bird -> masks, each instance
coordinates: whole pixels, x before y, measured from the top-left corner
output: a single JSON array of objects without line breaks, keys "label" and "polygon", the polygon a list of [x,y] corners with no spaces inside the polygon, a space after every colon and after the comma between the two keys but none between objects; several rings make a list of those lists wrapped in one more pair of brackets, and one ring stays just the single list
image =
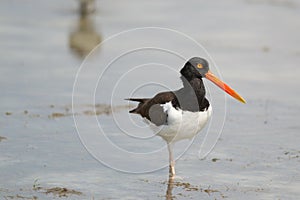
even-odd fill
[{"label": "bird", "polygon": [[129,111],[129,113],[140,115],[153,131],[164,140],[166,141],[169,155],[169,177],[175,177],[175,162],[173,154],[173,148],[175,143],[181,140],[194,138],[205,126],[209,119],[212,113],[212,107],[209,101],[206,97],[206,92],[203,80],[205,78],[209,80],[230,95],[242,103],[246,103],[245,99],[211,72],[209,68],[209,64],[206,59],[198,57],[193,57],[186,62],[180,71],[183,87],[177,90],[160,92],[151,98],[128,98],[125,100],[138,102],[137,107]]}]

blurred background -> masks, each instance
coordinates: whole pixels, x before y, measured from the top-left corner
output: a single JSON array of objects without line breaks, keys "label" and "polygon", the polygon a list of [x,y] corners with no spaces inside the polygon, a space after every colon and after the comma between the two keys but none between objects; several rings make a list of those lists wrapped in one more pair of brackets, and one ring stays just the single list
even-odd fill
[{"label": "blurred background", "polygon": [[[287,96],[292,103],[297,103],[298,99],[293,91],[299,82],[297,78],[299,71],[298,65],[299,61],[299,27],[298,2],[291,0],[254,0],[217,2],[193,1],[187,3],[178,1],[156,2],[124,1],[120,2],[100,1],[59,1],[33,1],[27,0],[25,4],[15,0],[9,1],[3,0],[1,4],[1,88],[3,92],[2,105],[6,107],[10,104],[20,104],[27,105],[32,102],[32,95],[46,98],[54,103],[62,100],[63,96],[68,100],[74,77],[85,55],[95,46],[112,35],[131,28],[154,26],[169,28],[182,32],[190,36],[205,47],[214,59],[226,79],[234,81],[242,79],[248,85],[242,89],[248,91],[259,86],[255,94],[262,99],[268,98],[283,99],[280,95]],[[282,94],[273,91],[278,89]],[[23,97],[19,100],[15,96]],[[238,91],[243,90],[238,87]]]},{"label": "blurred background", "polygon": [[[220,199],[228,197],[230,199],[295,199],[299,196],[300,180],[299,170],[300,160],[299,112],[300,60],[300,3],[296,0],[281,0],[173,1],[155,1],[53,0],[28,0],[24,1],[12,0],[1,0],[0,5],[0,112],[0,199],[24,197],[30,199],[51,199],[60,195],[45,194],[47,188],[55,187],[70,188],[83,193],[85,199],[165,199],[167,172],[166,168],[151,174],[133,175],[121,173],[105,167],[94,160],[82,145],[76,134],[71,108],[73,84],[78,70],[85,58],[93,48],[110,37],[123,31],[140,27],[162,27],[176,30],[189,36],[204,46],[212,58],[223,79],[240,92],[249,104],[241,105],[228,98],[226,123],[220,140],[216,148],[207,159],[200,161],[197,157],[197,146],[187,153],[179,160],[178,168],[184,177],[183,182],[194,186],[198,189],[187,189],[181,185],[173,189],[173,196],[182,199]],[[99,108],[97,115],[110,127],[110,106],[100,98],[96,98]],[[82,118],[87,122],[85,130],[89,130],[89,120],[94,111],[89,107],[91,102],[82,102]],[[121,41],[118,45],[100,47],[93,57],[101,56],[101,52],[118,50],[123,45]],[[117,108],[121,112],[127,113],[128,105],[119,103]],[[80,195],[72,192],[66,196],[72,199],[83,199]],[[163,42],[169,38],[157,36],[157,41]],[[32,190],[37,185],[44,187],[40,190]],[[124,45],[130,43],[135,41],[124,41]],[[180,69],[182,62],[174,67]],[[178,47],[176,41],[169,42]],[[180,85],[179,79],[173,80]],[[156,77],[157,71],[151,74]]]}]

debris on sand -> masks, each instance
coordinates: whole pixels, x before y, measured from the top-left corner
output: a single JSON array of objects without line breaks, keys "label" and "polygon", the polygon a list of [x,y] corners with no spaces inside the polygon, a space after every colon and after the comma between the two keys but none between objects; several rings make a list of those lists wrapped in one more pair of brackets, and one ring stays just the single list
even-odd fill
[{"label": "debris on sand", "polygon": [[213,158],[212,161],[213,162],[215,162],[221,159],[216,158]]},{"label": "debris on sand", "polygon": [[[207,187],[209,188],[202,188],[201,186],[193,185],[187,182],[183,182],[179,181],[173,182],[173,181],[169,179],[169,182],[163,182],[163,184],[167,184],[168,186],[166,195],[167,199],[177,198],[175,197],[178,196],[184,196],[188,197],[189,195],[189,194],[182,192],[178,192],[178,189],[182,188],[181,189],[182,191],[191,192],[200,192],[205,193],[209,196],[216,196],[216,195],[222,198],[223,199],[228,197],[225,195],[220,191],[216,189],[214,189],[209,186]],[[177,195],[176,193],[173,197],[172,194],[172,190],[175,188],[177,188]]]},{"label": "debris on sand", "polygon": [[123,110],[130,109],[132,108],[132,106],[126,105],[119,105],[113,106],[106,104],[98,104],[94,105],[87,105],[87,107],[91,107],[94,109],[92,110],[87,110],[83,111],[83,114],[86,115],[104,115],[102,114],[108,115],[112,114],[114,112],[119,112]]},{"label": "debris on sand", "polygon": [[42,193],[49,194],[53,194],[54,196],[63,197],[67,197],[71,195],[82,195],[82,192],[70,189],[68,189],[64,187],[57,187],[47,188],[40,186],[39,182],[38,184],[38,180],[37,178],[34,182],[32,189],[34,191],[41,191]]},{"label": "debris on sand", "polygon": [[[46,115],[49,119],[57,119],[70,116],[77,115],[93,116],[98,115],[96,116],[103,115],[110,115],[114,113],[115,112],[119,112],[125,110],[129,110],[133,108],[133,106],[127,105],[114,105],[114,106],[107,104],[93,104],[95,105],[90,104],[87,104],[83,105],[77,105],[76,108],[79,109],[79,112],[72,113],[72,105],[66,105],[62,106],[56,105],[50,105],[49,107],[52,109],[56,108],[56,110],[55,111],[51,111],[50,113]],[[26,109],[19,112],[17,114],[21,113],[26,116],[30,118],[39,118],[44,116],[43,114],[33,113],[30,112]],[[8,111],[4,113],[7,116],[13,115],[13,113]]]},{"label": "debris on sand", "polygon": [[6,140],[8,138],[0,136],[0,143],[2,140]]},{"label": "debris on sand", "polygon": [[82,195],[82,192],[74,190],[69,189],[62,187],[64,188],[58,187],[52,187],[54,188],[44,189],[46,191],[43,193],[47,194],[51,194],[56,195],[60,197],[68,197],[70,195]]},{"label": "debris on sand", "polygon": [[220,191],[212,189],[208,189],[210,188],[202,190],[207,193],[209,195],[212,193],[216,193],[216,192],[220,193]]},{"label": "debris on sand", "polygon": [[174,186],[179,187],[183,187],[183,189],[185,189],[187,191],[197,191],[200,189],[196,186],[194,186],[187,182],[174,182]]},{"label": "debris on sand", "polygon": [[292,150],[288,151],[284,151],[284,155],[286,155],[284,157],[289,159],[287,160],[295,159],[299,159],[300,157],[300,151],[296,150]]},{"label": "debris on sand", "polygon": [[12,196],[14,195],[4,196],[5,199],[17,199],[32,200],[36,200],[39,198],[35,196],[30,197],[24,196],[18,194],[16,195]]},{"label": "debris on sand", "polygon": [[68,114],[56,112],[55,112],[50,115],[48,115],[48,118],[52,119],[57,118],[68,116]]}]

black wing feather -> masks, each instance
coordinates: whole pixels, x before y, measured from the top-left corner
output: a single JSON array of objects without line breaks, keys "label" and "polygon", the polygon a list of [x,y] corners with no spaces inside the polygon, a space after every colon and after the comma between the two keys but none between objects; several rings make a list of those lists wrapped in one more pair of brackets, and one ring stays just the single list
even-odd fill
[{"label": "black wing feather", "polygon": [[178,101],[175,94],[172,92],[162,92],[150,99],[145,99],[131,98],[127,99],[127,100],[140,102],[136,108],[128,112],[138,114],[142,115],[141,116],[146,118],[156,125],[159,126],[167,123],[167,113],[163,112],[163,107],[160,105],[171,101],[174,107],[179,107]]}]

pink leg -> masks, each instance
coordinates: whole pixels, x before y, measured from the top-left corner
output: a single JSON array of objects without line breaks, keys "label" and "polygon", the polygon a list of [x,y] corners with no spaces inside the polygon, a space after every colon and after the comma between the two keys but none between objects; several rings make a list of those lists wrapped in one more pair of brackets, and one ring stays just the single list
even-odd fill
[{"label": "pink leg", "polygon": [[173,145],[172,143],[168,143],[169,160],[169,176],[173,178],[175,177],[175,161],[173,155]]}]

